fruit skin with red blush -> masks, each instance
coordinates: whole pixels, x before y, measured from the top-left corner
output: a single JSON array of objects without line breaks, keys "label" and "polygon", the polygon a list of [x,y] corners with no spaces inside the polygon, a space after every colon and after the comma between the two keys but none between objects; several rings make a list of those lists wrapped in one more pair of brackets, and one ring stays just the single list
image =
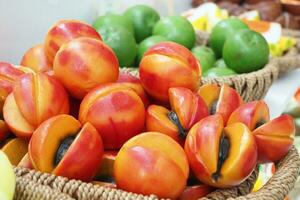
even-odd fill
[{"label": "fruit skin with red blush", "polygon": [[164,103],[168,103],[168,92],[169,88],[174,87],[184,87],[189,89],[195,91],[198,87],[201,75],[201,71],[200,64],[191,52],[186,48],[180,45],[173,42],[162,42],[152,47],[146,51],[140,63],[139,68],[140,79],[144,88],[149,95],[156,100]]},{"label": "fruit skin with red blush", "polygon": [[103,140],[105,150],[117,150],[128,140],[132,137],[142,132],[144,128],[145,118],[145,107],[141,98],[133,89],[121,83],[110,83],[101,85],[90,92],[85,96],[81,103],[79,113],[79,119],[81,123],[89,122],[97,129]]},{"label": "fruit skin with red blush", "polygon": [[180,145],[170,137],[158,132],[144,132],[132,138],[123,145],[116,158],[114,166],[114,175],[116,182],[118,188],[131,192],[146,195],[154,194],[160,198],[165,198],[176,199],[183,191],[186,185],[189,174],[189,167],[187,158],[184,151]]}]

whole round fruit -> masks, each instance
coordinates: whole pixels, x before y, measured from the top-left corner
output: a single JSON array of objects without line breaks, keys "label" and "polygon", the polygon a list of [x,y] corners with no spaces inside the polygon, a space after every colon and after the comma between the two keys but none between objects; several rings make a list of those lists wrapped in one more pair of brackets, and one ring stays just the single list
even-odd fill
[{"label": "whole round fruit", "polygon": [[128,31],[134,35],[134,28],[132,23],[130,19],[121,15],[114,14],[110,13],[111,14],[106,14],[98,17],[94,23],[93,26],[95,29],[98,29],[104,26],[118,25],[123,27],[127,29]]},{"label": "whole round fruit", "polygon": [[[125,143],[118,153],[114,165],[114,175],[118,188],[131,192],[147,195],[155,194],[160,198],[166,198],[175,199],[184,191],[189,173],[189,166],[187,158],[183,149],[177,142],[170,137],[158,132],[146,132],[134,137]],[[130,177],[130,181],[128,181],[128,177]]]},{"label": "whole round fruit", "polygon": [[78,99],[82,99],[88,92],[100,84],[114,82],[118,79],[119,71],[119,64],[117,58],[112,49],[105,44],[101,41],[89,38],[79,38],[71,41],[63,45],[57,53],[55,57],[53,69],[56,77],[74,97]]},{"label": "whole round fruit", "polygon": [[160,43],[161,42],[168,41],[166,37],[158,35],[153,35],[155,36],[151,36],[145,39],[139,44],[137,54],[137,61],[139,64],[144,54],[148,49],[156,44]]},{"label": "whole round fruit", "polygon": [[139,67],[139,71],[140,79],[145,90],[153,99],[163,103],[169,103],[169,88],[174,87],[184,87],[194,91],[197,89],[201,75],[201,70],[199,66],[199,62],[197,60],[189,50],[183,46],[173,42],[162,42],[155,45],[148,50],[144,55],[140,63]]},{"label": "whole round fruit", "polygon": [[231,37],[227,39],[224,45],[223,52],[223,58],[227,66],[232,69],[238,73],[246,73],[258,70],[264,67],[268,63],[269,57],[269,47],[267,42],[264,37],[260,34],[254,31],[248,29],[246,30],[241,30],[236,33]]},{"label": "whole round fruit", "polygon": [[105,150],[119,150],[125,142],[134,136],[140,133],[144,129],[145,121],[145,108],[142,100],[132,87],[128,87],[128,85],[121,83],[112,83],[108,84],[103,84],[88,93],[81,102],[79,113],[79,120],[83,123],[90,122],[98,131],[102,137]]},{"label": "whole round fruit", "polygon": [[225,76],[236,75],[237,73],[231,69],[226,67],[215,67],[210,69],[205,72],[204,72],[203,76],[206,77],[220,77]]},{"label": "whole round fruit", "polygon": [[248,29],[248,27],[245,23],[240,20],[236,18],[229,18],[219,22],[212,30],[209,43],[210,43],[210,47],[213,49],[216,54],[216,55],[218,58],[222,57],[222,53],[224,44],[227,38],[227,37],[231,37],[232,35],[236,33],[236,31],[243,29]]},{"label": "whole round fruit", "polygon": [[160,18],[159,14],[152,8],[148,6],[144,5],[137,5],[132,7],[125,11],[124,16],[128,17],[131,21],[132,21],[135,34],[136,42],[140,42],[151,35],[152,33],[153,28],[156,23]]},{"label": "whole round fruit", "polygon": [[125,66],[130,67],[133,65],[136,55],[137,51],[137,45],[134,36],[125,28],[121,26],[115,25],[106,25],[99,28],[98,31],[101,35],[103,40],[108,46],[112,48],[118,59],[120,66],[123,67]]},{"label": "whole round fruit", "polygon": [[52,64],[54,60],[54,58],[57,52],[63,44],[77,38],[83,37],[87,37],[96,39],[102,41],[101,37],[95,29],[91,26],[90,25],[78,20],[61,20],[55,24],[51,27],[46,35],[44,46],[45,46],[45,53],[47,57],[49,62]]},{"label": "whole round fruit", "polygon": [[221,68],[225,67],[228,68],[224,60],[225,59],[220,59],[215,62],[213,67]]},{"label": "whole round fruit", "polygon": [[164,36],[169,40],[180,44],[190,49],[194,46],[196,38],[194,29],[190,22],[185,18],[181,16],[170,16],[160,20],[154,27],[153,30],[153,35],[160,35]]},{"label": "whole round fruit", "polygon": [[15,187],[16,183],[16,179],[13,168],[6,155],[0,150],[0,192],[0,199],[3,200],[12,200],[14,195]]},{"label": "whole round fruit", "polygon": [[213,66],[216,61],[216,57],[214,52],[211,48],[204,46],[198,46],[196,47],[195,47],[191,50],[193,54],[197,59],[200,63],[203,72],[204,72],[213,67]]}]

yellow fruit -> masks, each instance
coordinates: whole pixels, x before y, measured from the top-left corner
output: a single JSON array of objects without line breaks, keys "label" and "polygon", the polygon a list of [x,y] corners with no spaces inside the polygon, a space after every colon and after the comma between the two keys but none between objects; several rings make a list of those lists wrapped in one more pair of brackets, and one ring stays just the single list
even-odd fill
[{"label": "yellow fruit", "polygon": [[0,150],[0,199],[3,200],[12,200],[14,195],[16,180],[16,179],[12,166],[4,152]]}]

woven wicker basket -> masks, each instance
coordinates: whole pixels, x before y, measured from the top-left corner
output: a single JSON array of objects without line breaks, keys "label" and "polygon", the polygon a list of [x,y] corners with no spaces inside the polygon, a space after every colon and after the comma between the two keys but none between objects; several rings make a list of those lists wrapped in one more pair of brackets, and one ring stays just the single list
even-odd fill
[{"label": "woven wicker basket", "polygon": [[[56,199],[67,200],[99,200],[103,199],[116,200],[153,200],[158,198],[154,196],[145,196],[115,189],[102,187],[79,181],[56,176],[24,168],[16,167],[15,172],[17,176],[17,182],[15,200],[52,200]],[[237,187],[226,189],[220,189],[213,192],[206,197],[201,199],[208,200],[219,200],[228,199],[248,200],[246,199],[257,200],[282,200],[289,192],[293,188],[300,171],[300,158],[294,146],[285,158],[276,164],[276,172],[266,185],[256,193],[250,193],[257,178],[258,170],[256,169],[247,180]],[[237,90],[242,96],[245,101],[249,101],[257,99],[262,99],[273,82],[280,75],[290,70],[300,67],[300,58],[298,54],[299,44],[297,48],[293,49],[287,53],[284,57],[273,59],[262,69],[255,72],[233,76],[214,78],[203,78],[201,83],[209,83],[228,84]],[[208,35],[204,33],[197,33],[197,44],[205,44],[208,40]],[[286,31],[287,34],[300,38],[300,33],[293,31]],[[131,69],[123,69],[124,71],[138,76],[137,70]]]},{"label": "woven wicker basket", "polygon": [[[56,200],[54,199],[69,200],[73,199],[80,200],[99,200],[103,199],[116,200],[155,200],[159,198],[152,196],[144,196],[115,189],[102,187],[75,180],[69,180],[66,178],[56,176],[22,168],[16,167],[15,172],[17,176],[17,182],[15,200]],[[202,200],[216,200],[231,199],[244,200],[248,199],[255,200],[282,200],[289,192],[293,188],[300,171],[300,158],[294,146],[285,158],[283,159],[276,165],[277,169],[275,174],[262,189],[254,193],[250,193],[257,177],[257,170],[255,170],[249,178],[239,186],[227,189],[220,189],[213,192]]]}]

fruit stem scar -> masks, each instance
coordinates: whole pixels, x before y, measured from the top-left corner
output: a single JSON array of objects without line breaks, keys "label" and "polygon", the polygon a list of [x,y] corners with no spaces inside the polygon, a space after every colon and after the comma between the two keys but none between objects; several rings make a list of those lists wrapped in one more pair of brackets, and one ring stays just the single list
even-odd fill
[{"label": "fruit stem scar", "polygon": [[177,115],[174,111],[172,111],[168,113],[168,117],[172,122],[172,123],[176,125],[178,129],[179,137],[184,140],[186,137],[186,131],[181,124]]},{"label": "fruit stem scar", "polygon": [[62,159],[69,148],[71,144],[72,144],[75,139],[75,136],[69,136],[65,138],[61,141],[61,142],[57,150],[54,161],[54,166],[57,166],[61,160]]},{"label": "fruit stem scar", "polygon": [[217,182],[218,180],[221,176],[221,168],[223,164],[228,157],[230,147],[230,143],[229,140],[225,135],[223,131],[219,146],[218,162],[217,167],[217,171],[212,174],[211,176],[213,180],[213,181]]},{"label": "fruit stem scar", "polygon": [[216,100],[214,101],[213,102],[211,105],[210,110],[210,115],[214,115],[216,112],[217,108],[218,100]]}]

